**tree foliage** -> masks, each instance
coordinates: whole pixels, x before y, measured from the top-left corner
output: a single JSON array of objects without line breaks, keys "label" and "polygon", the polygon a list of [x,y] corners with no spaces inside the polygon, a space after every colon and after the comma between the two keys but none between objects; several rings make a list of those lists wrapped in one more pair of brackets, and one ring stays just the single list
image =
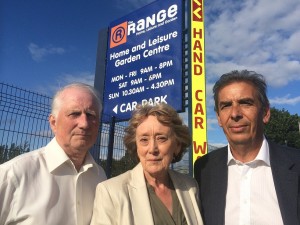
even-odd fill
[{"label": "tree foliage", "polygon": [[279,110],[273,107],[272,109],[271,107],[271,117],[269,122],[266,126],[265,129],[265,133],[268,138],[276,143],[300,149],[300,137],[299,124],[300,118],[297,114],[293,115],[290,114],[287,110],[283,109]]},{"label": "tree foliage", "polygon": [[26,142],[23,144],[17,145],[14,143],[11,144],[9,148],[8,145],[0,145],[0,164],[1,164],[19,155],[30,151],[29,147],[29,143],[27,142]]},{"label": "tree foliage", "polygon": [[[110,176],[113,177],[125,172],[131,169],[138,164],[138,160],[132,157],[126,152],[125,154],[120,160],[112,159],[112,163],[110,171],[112,171],[111,172]],[[100,164],[106,171],[107,173],[107,160],[104,160],[100,162]]]}]

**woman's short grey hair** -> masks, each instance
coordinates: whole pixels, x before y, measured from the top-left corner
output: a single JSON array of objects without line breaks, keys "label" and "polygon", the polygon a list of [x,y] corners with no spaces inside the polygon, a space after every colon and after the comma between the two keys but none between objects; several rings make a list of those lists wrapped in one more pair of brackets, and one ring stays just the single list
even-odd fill
[{"label": "woman's short grey hair", "polygon": [[62,99],[61,97],[63,92],[68,89],[73,88],[83,89],[87,91],[92,94],[92,95],[96,101],[99,111],[100,112],[102,108],[102,103],[100,99],[98,91],[92,86],[87,84],[81,83],[72,83],[70,84],[65,86],[57,91],[53,97],[52,101],[51,110],[51,114],[55,116],[57,116],[58,113],[62,105]]}]

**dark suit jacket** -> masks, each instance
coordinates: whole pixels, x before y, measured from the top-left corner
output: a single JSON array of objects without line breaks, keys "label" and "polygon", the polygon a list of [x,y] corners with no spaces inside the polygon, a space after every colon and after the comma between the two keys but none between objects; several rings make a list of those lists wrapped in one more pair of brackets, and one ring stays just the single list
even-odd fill
[{"label": "dark suit jacket", "polygon": [[[227,160],[227,146],[210,153],[196,160],[194,167],[194,174],[200,188],[200,192],[201,212],[203,219],[205,225],[224,225],[226,198],[228,173]],[[300,150],[278,145],[271,142],[269,142],[271,168],[273,176],[276,192],[283,221],[285,225],[300,225],[300,187],[299,183],[300,173]]]}]

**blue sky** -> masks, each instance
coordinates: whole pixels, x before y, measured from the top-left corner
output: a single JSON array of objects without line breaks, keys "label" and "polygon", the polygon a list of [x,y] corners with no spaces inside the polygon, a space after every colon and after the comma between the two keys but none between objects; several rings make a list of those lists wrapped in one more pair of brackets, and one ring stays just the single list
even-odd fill
[{"label": "blue sky", "polygon": [[[27,0],[12,0],[8,1],[0,0],[0,82],[35,91],[51,96],[57,88],[71,82],[78,81],[93,84],[96,62],[97,41],[99,30],[108,26],[110,22],[152,2],[152,0],[91,0],[87,1],[79,0],[49,1]],[[247,0],[243,1],[229,0],[205,0],[205,16],[207,103],[208,141],[210,145],[226,145],[226,139],[219,127],[212,107],[213,103],[211,89],[217,78],[222,74],[235,69],[244,69],[253,70],[266,76],[269,87],[268,94],[272,106],[280,109],[284,108],[292,114],[300,114],[300,19],[299,15],[300,7],[300,0]],[[186,113],[181,116],[186,117]]]}]

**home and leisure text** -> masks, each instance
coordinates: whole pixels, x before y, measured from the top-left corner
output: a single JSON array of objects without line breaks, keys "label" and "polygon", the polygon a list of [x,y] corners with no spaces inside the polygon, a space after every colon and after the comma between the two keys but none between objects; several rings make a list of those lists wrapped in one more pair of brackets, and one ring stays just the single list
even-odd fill
[{"label": "home and leisure text", "polygon": [[[171,78],[164,79],[164,69],[171,67],[174,65],[173,58],[165,61],[161,61],[157,64],[139,68],[132,70],[127,73],[117,74],[111,77],[110,83],[118,86],[118,91],[114,92],[108,94],[108,100],[144,92],[147,90],[155,90],[166,87],[175,85],[175,79]],[[109,60],[114,60],[114,67],[120,67],[133,62],[159,54],[165,51],[169,51],[171,49],[170,45],[166,43],[167,41],[178,37],[177,30],[172,32],[152,39],[145,40],[141,43],[126,49],[119,52],[114,52],[109,55]],[[114,113],[122,112],[121,113],[134,110],[138,102],[136,101],[125,103],[113,108]],[[167,95],[160,96],[156,96],[152,98],[143,99],[138,103],[145,104],[153,104],[161,102],[167,103]]]},{"label": "home and leisure text", "polygon": [[[115,52],[110,54],[109,57],[110,60],[115,60],[115,64],[114,62],[115,67],[118,67],[141,59],[141,57],[146,58],[162,53],[166,51],[170,50],[170,45],[166,43],[169,40],[178,37],[178,35],[177,31],[173,31],[173,32],[166,34],[162,36],[157,36],[156,38],[152,39],[148,39],[148,41],[143,41],[143,43],[137,45],[132,47],[130,52],[128,48],[119,52]],[[135,53],[139,51],[143,49],[142,55],[141,53],[133,55],[130,53]],[[155,47],[152,49],[146,49],[146,47],[153,47],[151,46]],[[118,59],[122,57],[126,57],[127,58],[120,59]]]}]

